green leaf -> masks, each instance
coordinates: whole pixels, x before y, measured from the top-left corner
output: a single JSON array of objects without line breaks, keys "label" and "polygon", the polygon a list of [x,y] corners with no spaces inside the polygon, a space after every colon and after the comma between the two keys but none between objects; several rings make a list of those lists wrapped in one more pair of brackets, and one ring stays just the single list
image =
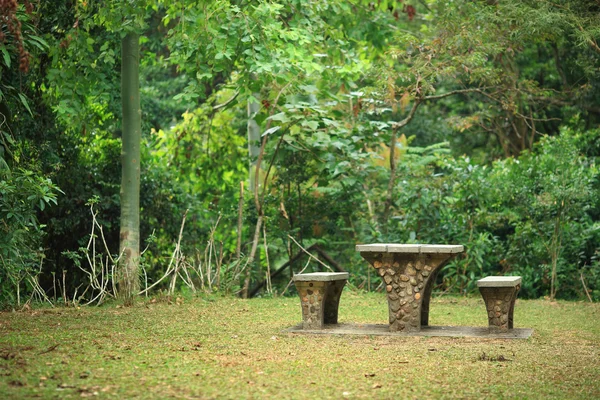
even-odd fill
[{"label": "green leaf", "polygon": [[265,131],[261,136],[262,137],[263,137],[270,134],[275,132],[281,129],[281,126],[277,126],[270,128]]},{"label": "green leaf", "polygon": [[301,125],[309,128],[312,130],[317,130],[319,125],[320,124],[316,121],[303,121],[301,124]]},{"label": "green leaf", "polygon": [[11,61],[10,56],[5,46],[3,45],[0,46],[0,52],[1,50],[4,60],[4,62],[8,69],[11,65]]},{"label": "green leaf", "polygon": [[275,114],[267,118],[269,120],[280,121],[286,123],[284,122],[289,122],[289,118],[287,116],[285,112],[280,112],[282,113]]},{"label": "green leaf", "polygon": [[23,94],[19,93],[18,95],[21,101],[21,102],[25,107],[31,116],[33,117],[33,114],[30,108],[26,98]]}]

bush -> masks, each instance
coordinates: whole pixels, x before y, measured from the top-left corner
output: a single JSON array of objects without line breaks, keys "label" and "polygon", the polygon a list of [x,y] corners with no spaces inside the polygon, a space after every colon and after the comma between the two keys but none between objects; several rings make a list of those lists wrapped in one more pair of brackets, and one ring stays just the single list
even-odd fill
[{"label": "bush", "polygon": [[44,254],[42,247],[43,225],[39,224],[36,214],[38,210],[42,211],[51,204],[56,204],[56,197],[59,190],[50,180],[42,177],[30,170],[20,169],[12,172],[0,157],[0,203],[0,256],[0,307],[15,303],[20,304],[21,284],[28,277],[32,279],[39,271],[43,262]]},{"label": "bush", "polygon": [[[531,152],[523,152],[520,157],[498,161],[489,166],[476,165],[467,157],[456,158],[437,153],[434,158],[428,157],[422,151],[419,157],[401,157],[398,168],[399,179],[396,187],[392,211],[387,221],[379,220],[378,230],[367,220],[363,220],[358,242],[444,243],[465,245],[467,251],[443,268],[439,283],[442,290],[462,293],[475,292],[477,279],[490,274],[523,275],[523,297],[558,296],[564,298],[581,298],[585,296],[580,276],[583,267],[592,294],[597,294],[596,252],[600,244],[597,225],[592,222],[600,204],[596,189],[598,170],[587,145],[597,143],[592,137],[598,134],[590,131],[584,135],[570,129],[564,129],[558,137],[544,137]],[[381,210],[383,201],[375,200],[373,208]],[[381,170],[383,183],[389,177],[389,171]],[[386,194],[374,191],[374,198],[384,198]]]}]

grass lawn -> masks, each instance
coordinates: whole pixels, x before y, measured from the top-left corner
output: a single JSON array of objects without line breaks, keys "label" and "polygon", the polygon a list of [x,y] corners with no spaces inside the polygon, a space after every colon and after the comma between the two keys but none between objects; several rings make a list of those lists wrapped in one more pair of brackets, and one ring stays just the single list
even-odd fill
[{"label": "grass lawn", "polygon": [[[517,300],[515,311],[515,327],[528,327],[536,329],[529,340],[506,340],[455,338],[303,335],[282,333],[284,329],[301,322],[300,299],[286,298],[244,300],[232,298],[195,298],[173,302],[142,300],[134,308],[118,308],[114,305],[76,309],[44,309],[0,314],[0,399],[101,397],[106,398],[420,398],[580,398],[587,399],[600,398],[600,304]],[[486,326],[488,321],[481,298],[453,298],[432,299],[430,325]],[[387,322],[387,308],[384,295],[358,293],[347,290],[343,293],[340,306],[340,322],[383,323]]]}]

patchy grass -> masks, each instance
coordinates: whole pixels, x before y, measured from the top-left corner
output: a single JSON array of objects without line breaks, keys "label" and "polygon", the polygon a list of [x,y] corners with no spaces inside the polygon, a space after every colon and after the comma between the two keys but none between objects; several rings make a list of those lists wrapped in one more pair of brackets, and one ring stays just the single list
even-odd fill
[{"label": "patchy grass", "polygon": [[[48,309],[0,314],[0,398],[71,398],[93,396],[108,398],[371,398],[600,398],[600,308],[599,304],[518,300],[515,312],[515,326],[536,329],[529,340],[500,340],[465,338],[335,336],[286,334],[281,331],[299,322],[301,318],[299,298],[287,298],[243,300],[230,298],[185,300],[181,303],[143,302],[132,308],[105,307],[73,309]],[[443,298],[432,300],[430,321],[432,325],[486,326],[487,322],[482,299],[476,298]],[[364,294],[345,291],[340,306],[340,322],[386,323],[387,313],[384,294]]]}]

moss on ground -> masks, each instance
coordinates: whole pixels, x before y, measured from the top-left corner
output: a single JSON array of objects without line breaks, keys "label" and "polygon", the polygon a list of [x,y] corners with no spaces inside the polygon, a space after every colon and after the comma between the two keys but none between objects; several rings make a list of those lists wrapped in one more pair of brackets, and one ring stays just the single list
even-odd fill
[{"label": "moss on ground", "polygon": [[[0,314],[0,398],[70,398],[87,397],[112,398],[383,398],[600,398],[600,304],[517,300],[514,326],[535,328],[533,336],[527,340],[504,340],[465,338],[392,337],[303,335],[281,333],[301,320],[299,298],[285,298],[242,300],[231,298],[197,298],[172,302],[145,300],[132,308],[118,308],[114,305],[95,308],[44,309]],[[484,326],[488,323],[481,298],[444,298],[432,300],[430,321],[432,325]],[[386,323],[387,312],[384,294],[368,294],[345,291],[340,304],[340,322]]]}]

